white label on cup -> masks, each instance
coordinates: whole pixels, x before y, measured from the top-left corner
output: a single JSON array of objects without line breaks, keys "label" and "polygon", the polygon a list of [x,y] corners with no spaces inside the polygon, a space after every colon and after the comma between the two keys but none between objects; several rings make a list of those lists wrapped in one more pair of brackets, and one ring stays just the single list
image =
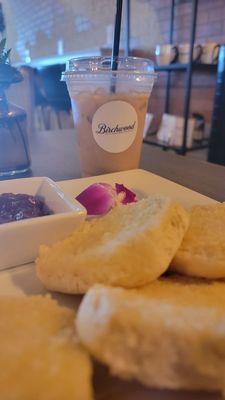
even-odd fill
[{"label": "white label on cup", "polygon": [[119,100],[115,100],[106,103],[99,107],[95,113],[93,117],[92,124],[92,130],[94,138],[98,145],[103,149],[108,152],[113,153],[119,153],[124,151],[128,149],[131,145],[135,139],[137,131],[138,125],[138,120],[136,111],[132,105],[124,101]]}]

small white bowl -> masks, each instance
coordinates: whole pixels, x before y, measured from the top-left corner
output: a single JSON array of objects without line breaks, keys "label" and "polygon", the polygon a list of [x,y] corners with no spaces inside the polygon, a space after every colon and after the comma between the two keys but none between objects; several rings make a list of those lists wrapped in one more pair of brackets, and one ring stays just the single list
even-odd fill
[{"label": "small white bowl", "polygon": [[34,261],[38,254],[39,247],[42,243],[49,245],[68,236],[86,217],[86,209],[78,202],[74,199],[69,199],[55,183],[49,178],[44,177],[42,178],[29,178],[4,181],[0,181],[0,194],[4,193],[40,195],[53,214],[49,215],[12,222],[0,224],[0,270]]}]

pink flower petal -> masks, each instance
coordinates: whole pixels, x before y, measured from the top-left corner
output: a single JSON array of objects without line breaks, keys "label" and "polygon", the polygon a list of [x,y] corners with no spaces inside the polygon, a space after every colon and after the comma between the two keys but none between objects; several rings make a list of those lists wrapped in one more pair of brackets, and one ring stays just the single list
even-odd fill
[{"label": "pink flower petal", "polygon": [[111,185],[104,183],[94,183],[88,187],[76,197],[76,200],[80,202],[86,209],[88,215],[102,215],[107,213],[112,208],[116,205],[116,192]]},{"label": "pink flower petal", "polygon": [[110,184],[104,183],[94,183],[88,187],[75,198],[86,208],[88,215],[103,215],[110,211],[115,206],[120,204],[124,204],[132,203],[137,201],[136,194],[128,189],[122,184],[116,184],[114,189]]},{"label": "pink flower petal", "polygon": [[115,183],[116,191],[116,192],[119,197],[120,195],[120,202],[123,204],[127,204],[135,202],[137,202],[136,194],[127,188],[122,184]]}]

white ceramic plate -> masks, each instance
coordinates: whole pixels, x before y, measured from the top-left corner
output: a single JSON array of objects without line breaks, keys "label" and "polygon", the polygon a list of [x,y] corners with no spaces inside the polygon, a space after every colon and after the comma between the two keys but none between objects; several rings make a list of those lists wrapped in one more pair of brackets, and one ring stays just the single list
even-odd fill
[{"label": "white ceramic plate", "polygon": [[[191,206],[197,204],[209,204],[216,203],[216,201],[172,182],[143,170],[134,170],[82,179],[58,182],[65,194],[74,197],[90,184],[95,182],[118,183],[122,183],[138,193],[139,198],[151,194],[166,195],[178,201],[186,206]],[[147,400],[151,398],[151,400],[207,400],[217,400],[221,399],[219,395],[200,393],[195,394],[191,393],[150,390],[134,383],[120,381],[119,379],[109,377],[108,373],[104,370],[97,374],[95,385],[96,389],[96,400],[112,400],[116,399],[120,400]],[[36,276],[33,263],[21,266],[0,272],[0,295],[34,295],[47,293]],[[79,296],[52,294],[60,303],[74,308],[79,304],[80,298]]]},{"label": "white ceramic plate", "polygon": [[[89,185],[95,182],[104,182],[112,184],[116,183],[122,183],[136,192],[139,198],[152,194],[166,195],[178,201],[185,206],[191,206],[197,204],[211,204],[216,202],[216,201],[189,189],[153,174],[146,171],[137,169],[138,170],[127,171],[93,177],[58,182],[58,184],[62,190],[68,197],[73,198],[77,195]],[[18,294],[22,295],[43,293],[45,291],[35,275],[34,264],[30,263],[22,266],[18,266],[12,269],[0,272],[0,294]],[[27,242],[27,246],[29,247],[29,242]]]}]

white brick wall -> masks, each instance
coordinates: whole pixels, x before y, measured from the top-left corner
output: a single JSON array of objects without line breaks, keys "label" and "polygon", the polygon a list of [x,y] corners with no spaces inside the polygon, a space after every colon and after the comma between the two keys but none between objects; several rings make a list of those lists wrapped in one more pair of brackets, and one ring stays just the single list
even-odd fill
[{"label": "white brick wall", "polygon": [[[115,0],[2,0],[7,24],[7,38],[9,46],[13,48],[13,61],[25,61],[26,57],[30,57],[34,59],[57,55],[58,40],[60,51],[66,54],[98,48],[105,44],[107,26],[114,23]],[[132,43],[137,47],[149,49],[160,39],[159,26],[155,11],[151,4],[151,1],[145,0],[131,0],[132,11],[131,18],[132,21],[131,28]]]}]

